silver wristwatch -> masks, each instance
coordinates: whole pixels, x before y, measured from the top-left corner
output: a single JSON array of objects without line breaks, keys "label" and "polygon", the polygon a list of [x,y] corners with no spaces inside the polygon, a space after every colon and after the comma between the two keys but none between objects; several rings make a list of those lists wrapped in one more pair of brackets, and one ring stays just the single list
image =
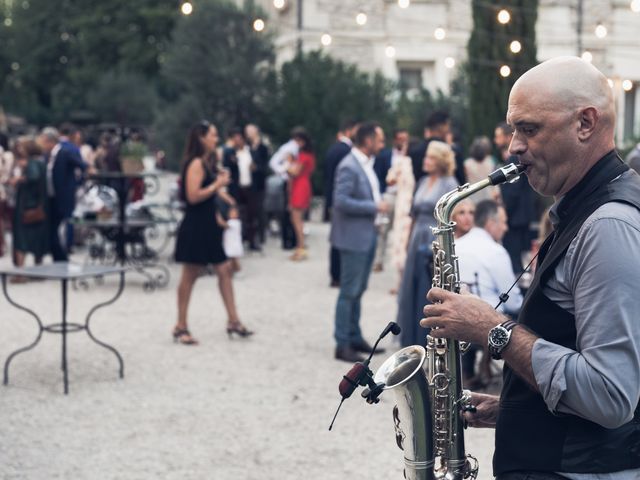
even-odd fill
[{"label": "silver wristwatch", "polygon": [[506,320],[506,321],[496,326],[489,331],[488,338],[488,350],[492,358],[497,360],[502,358],[502,353],[508,344],[510,340],[513,327],[518,324],[512,320]]}]

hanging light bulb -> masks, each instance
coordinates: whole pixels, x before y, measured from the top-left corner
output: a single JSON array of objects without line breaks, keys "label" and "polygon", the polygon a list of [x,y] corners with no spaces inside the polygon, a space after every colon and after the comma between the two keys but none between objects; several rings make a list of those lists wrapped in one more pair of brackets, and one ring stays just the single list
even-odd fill
[{"label": "hanging light bulb", "polygon": [[405,9],[409,7],[410,5],[410,0],[398,0],[398,6],[401,8]]},{"label": "hanging light bulb", "polygon": [[505,24],[509,23],[511,19],[511,16],[508,10],[504,9],[501,9],[498,13],[497,18],[498,22],[504,25]]},{"label": "hanging light bulb", "polygon": [[265,21],[259,18],[253,22],[253,27],[256,32],[261,32],[263,31],[265,27]]},{"label": "hanging light bulb", "polygon": [[356,19],[356,23],[360,26],[364,26],[367,22],[367,15],[363,12],[361,12],[357,14]]},{"label": "hanging light bulb", "polygon": [[632,90],[633,86],[632,80],[626,79],[624,81],[623,79],[622,86],[623,90],[628,92],[628,91]]},{"label": "hanging light bulb", "polygon": [[445,29],[441,27],[437,27],[434,31],[434,36],[436,39],[437,40],[441,40],[445,39],[446,35],[446,33]]},{"label": "hanging light bulb", "polygon": [[582,60],[587,61],[585,62],[591,63],[593,59],[593,56],[591,52],[587,50],[583,52],[581,56]]},{"label": "hanging light bulb", "polygon": [[598,24],[595,29],[595,34],[597,37],[601,39],[606,37],[608,32],[606,27],[601,23],[598,23]]},{"label": "hanging light bulb", "polygon": [[444,60],[444,64],[446,68],[450,69],[454,68],[455,64],[456,63],[454,58],[452,57],[446,57]]},{"label": "hanging light bulb", "polygon": [[396,48],[392,45],[387,45],[385,49],[385,55],[389,58],[394,58],[396,55]]},{"label": "hanging light bulb", "polygon": [[630,4],[630,6],[631,10],[635,13],[640,13],[640,0],[632,0]]},{"label": "hanging light bulb", "polygon": [[286,6],[286,4],[285,0],[273,0],[273,4],[276,9],[281,10]]},{"label": "hanging light bulb", "polygon": [[193,10],[193,6],[189,1],[185,1],[181,6],[181,12],[182,14],[187,16],[191,14]]},{"label": "hanging light bulb", "polygon": [[522,43],[517,40],[515,40],[510,43],[510,47],[509,47],[511,52],[516,54],[520,52],[522,49]]},{"label": "hanging light bulb", "polygon": [[505,78],[510,76],[511,72],[511,71],[510,67],[506,65],[502,65],[499,71],[501,76]]},{"label": "hanging light bulb", "polygon": [[322,45],[326,47],[332,44],[332,37],[330,34],[326,33],[324,33],[321,37],[321,39],[320,40]]}]

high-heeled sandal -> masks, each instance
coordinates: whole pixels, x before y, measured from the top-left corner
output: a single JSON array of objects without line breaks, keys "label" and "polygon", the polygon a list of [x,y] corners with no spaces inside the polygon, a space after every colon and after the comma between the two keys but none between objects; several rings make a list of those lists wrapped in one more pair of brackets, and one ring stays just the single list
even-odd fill
[{"label": "high-heeled sandal", "polygon": [[288,258],[293,261],[300,261],[304,260],[308,258],[308,254],[306,249],[304,248],[296,248],[295,252]]},{"label": "high-heeled sandal", "polygon": [[238,322],[234,322],[229,324],[228,324],[226,330],[230,340],[232,338],[234,333],[243,338],[249,337],[256,332],[247,329],[242,323]]},{"label": "high-heeled sandal", "polygon": [[184,329],[174,328],[173,332],[172,332],[174,343],[179,343],[185,345],[197,345],[198,341],[192,337],[188,329]]}]

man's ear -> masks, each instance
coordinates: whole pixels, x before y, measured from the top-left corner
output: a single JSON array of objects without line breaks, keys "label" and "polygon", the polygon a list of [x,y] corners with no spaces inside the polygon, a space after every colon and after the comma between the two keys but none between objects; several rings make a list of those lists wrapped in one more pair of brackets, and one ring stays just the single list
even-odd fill
[{"label": "man's ear", "polygon": [[594,133],[600,119],[600,114],[595,107],[589,106],[591,107],[584,108],[579,114],[579,118],[578,139],[581,141],[585,141],[589,139]]}]

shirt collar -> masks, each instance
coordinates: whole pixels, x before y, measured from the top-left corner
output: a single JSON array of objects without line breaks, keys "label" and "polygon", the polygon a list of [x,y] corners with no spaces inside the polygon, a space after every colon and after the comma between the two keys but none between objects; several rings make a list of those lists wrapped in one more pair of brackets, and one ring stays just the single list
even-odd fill
[{"label": "shirt collar", "polygon": [[351,147],[352,145],[352,141],[350,138],[341,135],[338,140],[346,144]]},{"label": "shirt collar", "polygon": [[364,166],[368,166],[373,163],[373,158],[368,156],[363,152],[356,147],[352,147],[352,152],[353,154],[359,162],[360,163]]},{"label": "shirt collar", "polygon": [[62,147],[62,145],[61,143],[57,143],[51,151],[50,156],[50,158],[54,159],[55,158]]},{"label": "shirt collar", "polygon": [[462,239],[469,236],[468,242],[471,238],[475,237],[479,240],[492,241],[490,242],[496,243],[489,233],[484,228],[475,226],[464,236],[460,238]]}]

